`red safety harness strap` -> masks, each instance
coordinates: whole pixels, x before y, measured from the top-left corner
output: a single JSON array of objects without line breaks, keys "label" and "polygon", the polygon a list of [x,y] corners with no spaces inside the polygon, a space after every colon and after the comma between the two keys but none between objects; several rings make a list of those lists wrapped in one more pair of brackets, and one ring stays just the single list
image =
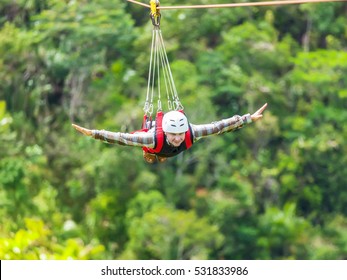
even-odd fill
[{"label": "red safety harness strap", "polygon": [[162,111],[158,111],[156,115],[155,124],[155,146],[153,149],[145,147],[143,147],[143,151],[154,154],[159,153],[162,149],[164,142],[164,133],[162,127],[162,121],[164,113]]},{"label": "red safety harness strap", "polygon": [[[188,149],[192,146],[193,142],[192,144],[191,130],[189,125],[189,128],[185,135],[185,140],[186,148]],[[179,112],[183,113],[185,115],[183,108],[182,110],[179,110]]]},{"label": "red safety harness strap", "polygon": [[186,149],[188,149],[192,146],[193,142],[192,144],[192,138],[191,129],[189,125],[189,128],[185,135],[185,139]]}]

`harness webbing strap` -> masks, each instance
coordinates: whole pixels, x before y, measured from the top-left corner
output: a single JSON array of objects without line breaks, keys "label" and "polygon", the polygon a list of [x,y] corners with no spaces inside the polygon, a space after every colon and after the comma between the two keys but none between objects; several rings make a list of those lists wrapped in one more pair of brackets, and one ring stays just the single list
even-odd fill
[{"label": "harness webbing strap", "polygon": [[[185,140],[186,148],[188,149],[192,146],[193,142],[192,144],[192,139],[191,128],[189,124],[189,128],[185,135]],[[185,115],[185,114],[183,109],[182,109],[178,111],[182,113]]]},{"label": "harness webbing strap", "polygon": [[185,140],[186,148],[188,149],[192,146],[193,142],[192,144],[192,138],[191,129],[189,125],[189,128],[187,132],[186,131]]},{"label": "harness webbing strap", "polygon": [[164,142],[164,132],[162,126],[162,122],[164,114],[162,111],[158,111],[156,115],[156,132],[155,130],[156,138],[156,145],[154,149],[152,150],[156,153],[160,152],[163,146]]},{"label": "harness webbing strap", "polygon": [[147,131],[152,128],[152,117],[147,115],[146,113],[143,118],[142,127],[141,131],[142,130],[143,131]]},{"label": "harness webbing strap", "polygon": [[143,151],[154,154],[159,153],[162,149],[164,142],[164,133],[162,127],[162,121],[164,113],[162,111],[158,111],[156,115],[155,126],[155,146],[153,149],[145,147],[143,147]]}]

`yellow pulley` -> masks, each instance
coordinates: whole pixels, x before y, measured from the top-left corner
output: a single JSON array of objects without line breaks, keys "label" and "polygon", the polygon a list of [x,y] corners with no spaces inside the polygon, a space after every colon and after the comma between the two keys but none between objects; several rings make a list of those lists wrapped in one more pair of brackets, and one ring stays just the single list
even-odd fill
[{"label": "yellow pulley", "polygon": [[159,28],[160,23],[160,19],[161,15],[159,9],[159,4],[160,4],[159,0],[150,0],[150,15],[152,22],[154,26],[158,26]]}]

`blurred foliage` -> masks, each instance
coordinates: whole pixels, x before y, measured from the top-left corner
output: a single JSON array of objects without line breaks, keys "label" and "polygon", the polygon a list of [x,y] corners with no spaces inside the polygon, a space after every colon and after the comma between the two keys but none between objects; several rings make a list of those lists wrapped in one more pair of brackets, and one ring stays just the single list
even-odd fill
[{"label": "blurred foliage", "polygon": [[[0,7],[0,259],[347,259],[347,168],[347,125],[347,33],[346,2],[225,9],[195,9],[162,11],[161,27],[176,87],[190,121],[195,124],[208,123],[237,114],[252,113],[265,103],[269,104],[262,120],[235,132],[201,140],[193,148],[163,164],[148,165],[143,161],[141,149],[121,146],[112,146],[81,136],[70,127],[73,122],[92,128],[119,131],[132,131],[140,128],[147,84],[152,26],[145,8],[120,0],[66,1],[50,0],[2,0]],[[191,0],[189,4],[228,3],[228,0]],[[186,4],[184,0],[168,1],[161,5]]]}]

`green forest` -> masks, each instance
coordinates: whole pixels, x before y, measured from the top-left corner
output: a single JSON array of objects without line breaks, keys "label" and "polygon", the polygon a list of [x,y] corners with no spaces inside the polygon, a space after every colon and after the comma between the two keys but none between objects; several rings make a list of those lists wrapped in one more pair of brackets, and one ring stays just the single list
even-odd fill
[{"label": "green forest", "polygon": [[[144,161],[141,148],[112,145],[83,136],[72,128],[72,122],[91,129],[128,132],[140,129],[147,86],[152,31],[153,27],[147,8],[124,0],[1,0],[0,8],[0,259],[5,260],[180,260],[321,260],[347,258],[347,29],[347,2],[337,2],[276,6],[205,9],[161,10],[161,29],[178,94],[190,121],[194,124],[209,123],[236,115],[253,113],[264,104],[269,103],[262,120],[250,124],[237,131],[203,139],[187,151],[163,163],[149,164]],[[162,0],[161,6],[230,3],[230,0]]]}]

